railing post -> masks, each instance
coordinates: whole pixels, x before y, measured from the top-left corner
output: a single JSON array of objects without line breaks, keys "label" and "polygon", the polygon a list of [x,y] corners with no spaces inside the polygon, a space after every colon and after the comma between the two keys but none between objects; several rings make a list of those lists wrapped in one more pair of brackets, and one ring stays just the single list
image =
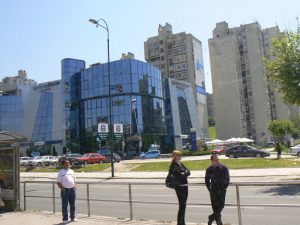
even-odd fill
[{"label": "railing post", "polygon": [[24,181],[23,192],[24,198],[23,202],[24,200],[23,205],[24,203],[24,211],[26,211],[26,181]]},{"label": "railing post", "polygon": [[237,201],[238,217],[238,224],[241,225],[242,225],[241,211],[240,198],[239,190],[239,186],[238,184],[234,185],[236,186],[236,195]]},{"label": "railing post", "polygon": [[133,209],[132,198],[132,194],[131,185],[129,182],[128,186],[129,190],[129,201],[130,215],[130,220],[133,220]]},{"label": "railing post", "polygon": [[56,213],[55,200],[55,183],[52,183],[52,192],[53,206],[53,213],[55,214]]},{"label": "railing post", "polygon": [[87,203],[88,217],[90,217],[90,203],[89,188],[89,183],[87,183]]}]

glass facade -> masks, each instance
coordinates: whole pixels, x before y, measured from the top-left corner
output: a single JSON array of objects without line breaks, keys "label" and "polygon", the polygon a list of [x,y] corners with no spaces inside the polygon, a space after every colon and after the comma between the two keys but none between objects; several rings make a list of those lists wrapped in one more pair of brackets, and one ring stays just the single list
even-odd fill
[{"label": "glass facade", "polygon": [[168,79],[166,83],[166,104],[167,124],[168,136],[164,140],[165,148],[168,148],[169,150],[176,149],[182,149],[182,146],[188,142],[192,143],[189,137],[190,133],[190,129],[193,128],[196,130],[196,137],[199,138],[204,136],[201,132],[201,125],[199,120],[197,107],[191,84],[188,82],[181,81],[174,79]]},{"label": "glass facade", "polygon": [[53,93],[46,92],[42,92],[40,98],[39,105],[37,113],[33,131],[32,140],[33,142],[42,141],[51,141],[52,139],[52,134],[53,114]]},{"label": "glass facade", "polygon": [[10,131],[20,133],[23,115],[22,102],[22,97],[20,96],[0,96],[0,131]]},{"label": "glass facade", "polygon": [[[157,68],[147,63],[132,59],[123,59],[116,61],[110,63],[111,91],[111,118],[112,124],[123,124],[125,137],[131,136],[135,134],[158,136],[166,135],[166,131],[164,123],[164,112],[165,114],[161,74]],[[98,123],[109,123],[109,83],[108,64],[95,64],[90,67],[79,72],[75,70],[73,77],[69,77],[70,87],[70,104],[65,103],[65,107],[70,109],[69,121],[70,133],[70,138],[74,140],[79,137],[84,132],[89,132],[96,133],[97,129]]]}]

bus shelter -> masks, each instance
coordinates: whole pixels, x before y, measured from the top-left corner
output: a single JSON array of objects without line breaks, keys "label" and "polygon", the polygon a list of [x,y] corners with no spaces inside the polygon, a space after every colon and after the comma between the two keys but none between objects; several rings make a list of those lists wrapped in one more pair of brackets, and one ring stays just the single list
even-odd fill
[{"label": "bus shelter", "polygon": [[20,209],[20,182],[19,159],[19,142],[25,142],[26,138],[23,136],[12,132],[6,131],[0,131],[0,209],[3,211],[14,211]]}]

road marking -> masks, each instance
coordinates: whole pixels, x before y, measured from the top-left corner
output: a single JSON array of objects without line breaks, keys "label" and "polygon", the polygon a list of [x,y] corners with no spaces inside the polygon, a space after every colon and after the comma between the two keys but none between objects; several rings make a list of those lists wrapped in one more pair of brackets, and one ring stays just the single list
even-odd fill
[{"label": "road marking", "polygon": [[[168,197],[173,196],[171,197],[176,197],[174,194],[170,195],[164,195],[150,194],[152,195],[146,194],[134,194],[134,196],[138,196],[143,197],[144,196],[149,197],[149,196],[153,197],[151,196],[156,197]],[[128,196],[128,194],[122,194],[122,196]]]},{"label": "road marking", "polygon": [[280,198],[300,198],[300,196],[289,195],[279,196],[276,195],[272,196],[264,196],[254,195],[252,196],[239,196],[242,198],[277,198],[275,197]]},{"label": "road marking", "polygon": [[[265,209],[265,207],[249,206],[243,207],[245,206],[241,207],[241,209],[253,209],[260,210]],[[187,207],[194,208],[205,208],[210,207],[212,206],[198,205],[187,205]],[[225,206],[225,209],[235,209],[238,207],[234,206]]]}]

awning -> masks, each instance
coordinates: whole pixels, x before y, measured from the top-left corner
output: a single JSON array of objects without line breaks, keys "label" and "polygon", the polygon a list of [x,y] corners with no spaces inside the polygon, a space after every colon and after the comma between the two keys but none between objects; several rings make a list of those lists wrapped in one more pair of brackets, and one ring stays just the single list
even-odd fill
[{"label": "awning", "polygon": [[0,144],[11,144],[19,142],[23,142],[27,141],[27,138],[26,137],[13,132],[7,131],[0,131]]},{"label": "awning", "polygon": [[205,143],[209,145],[214,145],[222,144],[226,143],[222,140],[218,139],[214,139],[214,140],[206,142]]}]

